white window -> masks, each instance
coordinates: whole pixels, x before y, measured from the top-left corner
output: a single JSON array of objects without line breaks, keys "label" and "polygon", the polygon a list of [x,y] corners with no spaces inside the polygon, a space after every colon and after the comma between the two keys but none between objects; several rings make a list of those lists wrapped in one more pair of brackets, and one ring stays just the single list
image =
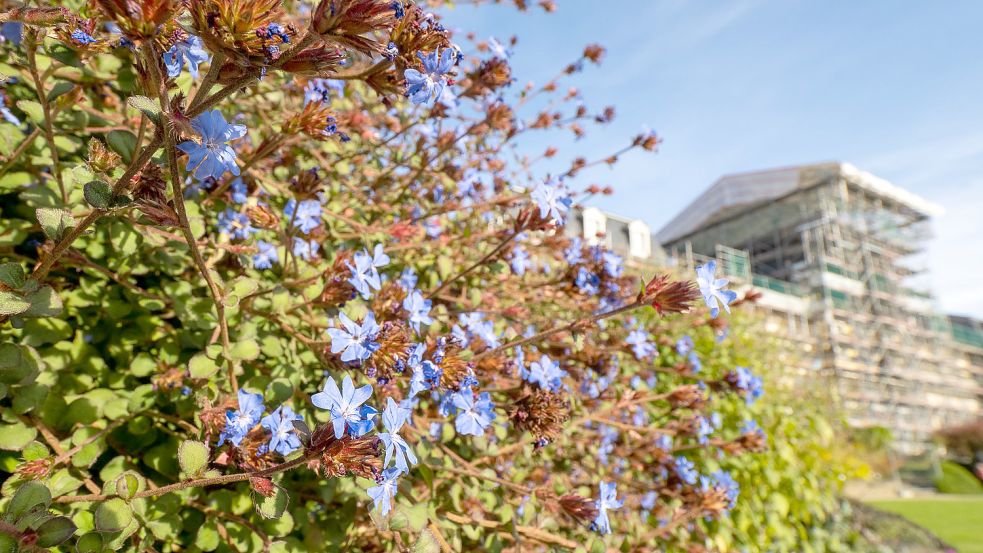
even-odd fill
[{"label": "white window", "polygon": [[648,258],[651,254],[651,230],[648,225],[640,220],[634,220],[628,225],[629,241],[629,253],[632,257],[641,258]]},{"label": "white window", "polygon": [[583,210],[583,229],[585,242],[590,245],[607,244],[606,235],[606,216],[599,209],[592,207],[588,207]]}]

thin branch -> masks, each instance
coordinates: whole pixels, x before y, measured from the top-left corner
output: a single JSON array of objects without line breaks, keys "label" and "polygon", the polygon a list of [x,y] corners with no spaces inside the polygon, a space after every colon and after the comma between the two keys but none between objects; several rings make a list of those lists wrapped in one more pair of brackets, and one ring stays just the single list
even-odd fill
[{"label": "thin branch", "polygon": [[28,41],[26,48],[26,52],[29,68],[42,109],[44,117],[44,130],[52,158],[53,172],[61,194],[63,204],[68,204],[68,194],[63,181],[60,168],[60,160],[53,130],[53,116],[49,101],[43,87],[43,83],[37,67],[36,55],[38,48],[33,31],[25,34]]},{"label": "thin branch", "polygon": [[448,286],[455,281],[469,274],[470,272],[486,263],[497,256],[519,233],[513,231],[496,247],[476,262],[460,272],[447,279],[433,291],[428,294],[427,298],[429,299],[434,297],[444,290]]},{"label": "thin branch", "polygon": [[[189,479],[172,484],[139,492],[134,495],[132,499],[161,496],[171,492],[197,487],[205,487],[246,481],[256,477],[264,477],[287,471],[305,464],[315,454],[308,454],[262,470],[226,475],[215,477]],[[102,501],[114,496],[104,494],[94,493],[94,494],[58,497],[54,501],[60,503],[68,503]]]},{"label": "thin branch", "polygon": [[[176,149],[176,142],[173,126],[163,125],[164,147],[171,179],[174,207],[183,233],[194,262],[205,281],[212,297],[215,308],[221,335],[222,346],[228,365],[228,375],[233,394],[237,393],[238,387],[236,372],[237,367],[230,354],[231,346],[224,302],[224,293],[213,276],[202,255],[190,225],[184,201],[184,194],[179,173]],[[162,85],[159,92],[159,98],[161,106],[167,117],[172,117],[171,108],[166,85]]]},{"label": "thin branch", "polygon": [[588,325],[613,316],[646,305],[642,302],[633,302],[633,303],[605,312],[582,318],[564,325],[551,328],[540,332],[528,337],[524,337],[501,345],[495,348],[484,351],[474,356],[471,360],[476,361],[514,347],[541,340],[545,338],[558,333],[575,329],[579,327],[585,327]]}]

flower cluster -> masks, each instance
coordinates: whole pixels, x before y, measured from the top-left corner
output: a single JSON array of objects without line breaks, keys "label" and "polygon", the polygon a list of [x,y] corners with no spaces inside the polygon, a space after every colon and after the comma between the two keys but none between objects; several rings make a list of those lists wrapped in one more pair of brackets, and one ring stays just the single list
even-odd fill
[{"label": "flower cluster", "polygon": [[[314,535],[359,551],[430,550],[437,535],[462,548],[484,549],[517,535],[492,530],[510,525],[533,549],[573,543],[594,550],[685,546],[700,523],[739,508],[738,483],[727,473],[729,458],[764,447],[766,437],[750,418],[764,383],[747,368],[723,365],[713,347],[728,347],[718,312],[740,304],[710,263],[689,274],[653,270],[609,248],[605,236],[574,236],[575,205],[611,187],[583,183],[583,176],[629,152],[656,149],[649,133],[598,159],[574,158],[565,170],[555,146],[515,164],[515,141],[546,130],[576,138],[615,118],[613,107],[593,112],[561,81],[603,59],[603,48],[590,46],[553,81],[518,91],[508,62],[517,41],[468,44],[419,3],[388,0],[321,0],[314,5],[267,0],[97,0],[82,15],[67,9],[18,8],[26,40],[47,54],[40,72],[30,56],[8,56],[19,78],[4,83],[0,126],[24,147],[3,164],[11,216],[0,233],[12,259],[0,267],[0,317],[14,338],[2,358],[18,366],[3,378],[0,410],[13,434],[75,445],[68,457],[41,444],[9,444],[26,459],[15,478],[50,479],[66,509],[81,513],[97,495],[95,521],[102,549],[210,549],[222,538],[233,549],[273,548],[270,517],[288,545]],[[132,526],[101,532],[131,486],[141,487]],[[247,540],[211,520],[220,509],[249,535]],[[543,510],[556,514],[556,525],[539,527]],[[126,467],[153,468],[131,482]],[[169,504],[161,497],[179,488],[183,500]],[[44,420],[52,428],[36,434],[27,425]],[[430,512],[432,530],[417,524],[420,514]],[[535,160],[550,158],[554,171],[545,172]],[[177,445],[179,468],[167,458]]]}]

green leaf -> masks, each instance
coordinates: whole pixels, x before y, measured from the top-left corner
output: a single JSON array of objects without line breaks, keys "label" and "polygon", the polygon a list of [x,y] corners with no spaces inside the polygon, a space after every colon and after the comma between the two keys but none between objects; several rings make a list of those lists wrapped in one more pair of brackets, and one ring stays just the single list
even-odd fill
[{"label": "green leaf", "polygon": [[215,360],[211,359],[204,353],[197,353],[189,360],[188,367],[189,374],[191,378],[200,379],[208,378],[217,372],[218,366]]},{"label": "green leaf", "polygon": [[20,263],[14,262],[9,262],[7,263],[0,264],[0,282],[13,289],[19,289],[26,283],[26,274]]},{"label": "green leaf", "polygon": [[281,517],[288,506],[289,500],[289,496],[287,492],[276,486],[273,496],[267,497],[256,494],[258,497],[254,499],[255,508],[258,513],[265,518],[270,519],[277,519]]},{"label": "green leaf", "polygon": [[50,208],[40,208],[36,210],[37,218],[46,236],[53,240],[59,240],[68,229],[75,227],[76,222],[69,212],[63,210]]},{"label": "green leaf", "polygon": [[133,518],[132,510],[126,502],[119,498],[112,498],[101,503],[94,514],[94,519],[95,529],[104,532],[117,532],[121,531],[129,525]]},{"label": "green leaf", "polygon": [[52,287],[45,286],[28,295],[24,298],[31,303],[30,307],[24,314],[25,316],[36,317],[53,317],[59,315],[64,307],[61,299]]},{"label": "green leaf", "polygon": [[86,201],[93,207],[99,209],[108,209],[114,202],[114,200],[111,188],[107,183],[99,180],[95,180],[84,185],[84,196]]},{"label": "green leaf", "polygon": [[25,312],[31,307],[31,303],[20,296],[11,292],[5,291],[0,291],[0,315],[16,315]]},{"label": "green leaf", "polygon": [[33,461],[45,458],[50,455],[50,451],[46,446],[39,442],[35,441],[25,447],[22,453],[24,457],[25,461]]},{"label": "green leaf", "polygon": [[16,106],[26,114],[31,121],[36,124],[40,124],[44,122],[44,114],[42,105],[38,102],[33,100],[21,100],[16,102]]},{"label": "green leaf", "polygon": [[60,96],[70,91],[74,88],[74,84],[70,82],[64,81],[60,81],[50,90],[47,96],[48,103],[52,102]]},{"label": "green leaf", "polygon": [[80,537],[76,543],[76,553],[99,553],[103,551],[103,540],[102,535],[96,532],[90,532]]},{"label": "green leaf", "polygon": [[20,451],[34,440],[37,435],[37,429],[26,426],[23,422],[18,421],[11,424],[4,424],[0,425],[0,449],[12,451]]},{"label": "green leaf", "polygon": [[426,529],[421,532],[421,533],[418,539],[411,549],[412,553],[440,553],[441,549],[437,540],[430,530]]},{"label": "green leaf", "polygon": [[194,542],[197,547],[204,551],[213,551],[218,548],[220,541],[220,537],[217,530],[214,521],[209,521],[199,528]]},{"label": "green leaf", "polygon": [[232,345],[230,355],[233,359],[247,361],[255,360],[259,356],[260,348],[257,342],[253,338],[239,341]]},{"label": "green leaf", "polygon": [[77,528],[75,524],[69,518],[62,516],[58,516],[47,521],[37,528],[37,540],[36,545],[43,548],[54,547],[66,541],[76,532]]},{"label": "green leaf", "polygon": [[437,264],[438,274],[441,279],[445,279],[449,277],[452,273],[453,267],[453,263],[452,259],[446,256],[440,256],[437,260]]},{"label": "green leaf", "polygon": [[132,499],[138,493],[144,489],[145,485],[145,480],[143,476],[133,471],[126,471],[116,479],[115,484],[116,490],[116,494],[122,498],[127,500]]},{"label": "green leaf", "polygon": [[140,111],[156,124],[159,124],[161,119],[161,111],[158,103],[147,97],[137,95],[139,96],[132,96],[127,99],[127,103],[132,107]]},{"label": "green leaf", "polygon": [[14,523],[26,514],[31,511],[39,509],[47,510],[50,505],[52,498],[50,491],[45,485],[35,481],[27,481],[18,488],[10,502],[7,506],[4,518],[7,522]]},{"label": "green leaf", "polygon": [[178,460],[182,471],[189,476],[195,476],[201,473],[207,467],[209,455],[209,447],[204,443],[192,440],[182,441],[178,449]]},{"label": "green leaf", "polygon": [[137,138],[132,132],[123,130],[114,130],[107,133],[106,140],[109,147],[114,151],[119,154],[125,163],[131,163],[137,143]]},{"label": "green leaf", "polygon": [[409,518],[404,509],[400,507],[394,510],[394,512],[390,515],[388,527],[392,530],[403,530],[409,526]]}]

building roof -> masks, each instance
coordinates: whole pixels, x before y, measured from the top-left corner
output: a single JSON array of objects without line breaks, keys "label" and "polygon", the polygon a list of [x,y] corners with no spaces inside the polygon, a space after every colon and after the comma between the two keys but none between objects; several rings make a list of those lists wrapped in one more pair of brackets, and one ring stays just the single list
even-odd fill
[{"label": "building roof", "polygon": [[762,203],[780,198],[796,191],[809,188],[833,175],[845,177],[849,182],[870,192],[893,200],[926,217],[942,214],[941,207],[868,172],[863,171],[848,163],[842,162],[828,162],[727,175],[721,178],[661,229],[656,234],[658,241],[664,244],[686,236],[699,229],[708,222],[742,212]]}]

